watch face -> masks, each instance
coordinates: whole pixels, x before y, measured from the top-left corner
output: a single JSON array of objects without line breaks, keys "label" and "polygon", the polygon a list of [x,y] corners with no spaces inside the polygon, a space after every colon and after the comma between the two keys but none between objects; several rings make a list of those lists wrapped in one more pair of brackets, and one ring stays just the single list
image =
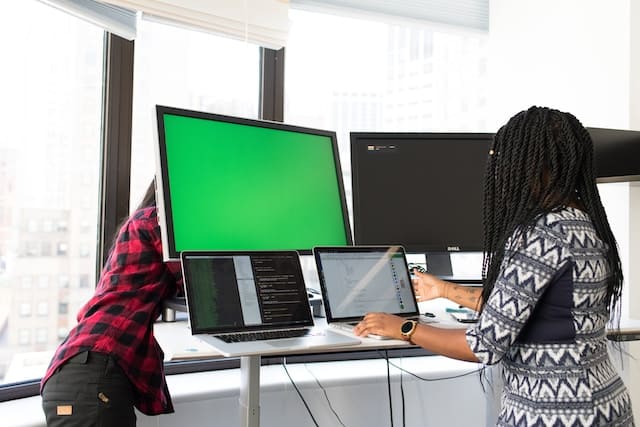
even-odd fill
[{"label": "watch face", "polygon": [[411,331],[413,327],[413,322],[411,321],[407,321],[403,323],[401,327],[401,332],[403,333],[407,333]]}]

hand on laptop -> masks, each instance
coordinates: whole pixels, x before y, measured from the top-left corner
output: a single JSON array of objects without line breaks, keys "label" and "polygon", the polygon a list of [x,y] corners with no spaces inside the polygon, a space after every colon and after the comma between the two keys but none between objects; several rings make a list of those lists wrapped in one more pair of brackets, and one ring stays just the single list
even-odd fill
[{"label": "hand on laptop", "polygon": [[404,339],[401,333],[401,325],[407,320],[398,316],[386,313],[367,313],[362,320],[354,327],[353,331],[357,336],[378,335],[400,340]]}]

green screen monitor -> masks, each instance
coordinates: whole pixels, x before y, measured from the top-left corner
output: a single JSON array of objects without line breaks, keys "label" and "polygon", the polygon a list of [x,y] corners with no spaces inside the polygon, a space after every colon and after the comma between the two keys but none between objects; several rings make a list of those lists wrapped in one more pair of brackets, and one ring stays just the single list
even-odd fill
[{"label": "green screen monitor", "polygon": [[156,105],[157,131],[157,150],[156,197],[165,260],[179,260],[179,253],[186,250],[296,250],[302,254],[311,254],[314,246],[351,245],[352,241],[335,132],[297,127],[280,123],[226,116]]}]

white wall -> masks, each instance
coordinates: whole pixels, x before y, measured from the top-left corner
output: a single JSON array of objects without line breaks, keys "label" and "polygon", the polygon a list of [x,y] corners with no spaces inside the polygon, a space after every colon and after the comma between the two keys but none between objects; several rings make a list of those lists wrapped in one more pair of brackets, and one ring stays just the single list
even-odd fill
[{"label": "white wall", "polygon": [[629,12],[630,0],[609,1],[605,0],[490,0],[490,47],[489,64],[491,117],[495,122],[496,128],[517,112],[536,104],[572,112],[588,127],[629,128],[630,23]]},{"label": "white wall", "polygon": [[[640,130],[640,3],[636,0],[617,0],[613,2],[605,0],[490,0],[490,55],[489,62],[491,119],[496,129],[516,113],[533,105],[542,105],[572,112],[585,126]],[[616,236],[620,242],[629,293],[625,301],[631,317],[640,318],[640,266],[631,262],[640,252],[640,239],[636,238],[640,233],[640,188],[635,184],[628,186],[625,200],[620,200],[618,196],[604,197],[610,200],[606,206],[613,216],[619,216],[623,222],[613,225],[625,233]],[[620,215],[619,208],[627,211]]]},{"label": "white wall", "polygon": [[[392,363],[424,379],[420,379],[404,373],[402,377],[404,398],[400,388],[400,370],[390,366],[391,396],[394,425],[399,426],[471,426],[484,425],[485,417],[492,416],[488,425],[495,424],[495,417],[487,407],[487,398],[482,389],[477,364],[456,361],[439,356],[392,359]],[[287,365],[289,373],[304,397],[319,426],[326,427],[338,426],[360,427],[391,426],[387,377],[387,366],[384,360],[354,361]],[[240,426],[238,397],[239,377],[237,370],[226,372],[194,374],[168,378],[176,409],[175,414],[158,417],[138,416],[138,427],[199,426]],[[260,427],[313,427],[314,423],[297,394],[282,366],[268,366],[261,368],[260,410]],[[461,404],[465,407],[464,411],[451,410]],[[403,417],[403,399],[405,412]]]}]

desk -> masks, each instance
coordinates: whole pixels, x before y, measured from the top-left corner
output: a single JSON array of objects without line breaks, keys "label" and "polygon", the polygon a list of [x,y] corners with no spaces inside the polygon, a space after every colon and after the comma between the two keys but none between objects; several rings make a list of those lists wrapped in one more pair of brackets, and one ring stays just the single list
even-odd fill
[{"label": "desk", "polygon": [[[155,329],[155,335],[165,354],[165,361],[182,361],[223,358],[223,356],[210,346],[202,341],[192,336],[185,313],[180,313],[176,321],[165,323]],[[240,392],[239,401],[241,412],[241,426],[246,427],[259,427],[260,417],[259,401],[260,397],[260,380],[261,356],[256,356],[245,356],[240,358]],[[383,350],[415,347],[411,344],[402,340],[383,340],[361,337],[361,343],[357,345],[330,348],[321,350],[322,353],[330,353],[375,350]],[[451,328],[463,328],[467,326],[456,322],[445,313],[445,307],[454,307],[453,304],[439,304],[431,305],[424,303],[420,303],[421,312],[429,311],[436,314],[436,321],[433,325]],[[324,318],[314,318],[316,328],[326,328],[326,322]],[[280,356],[303,354],[307,352],[302,350],[297,352],[286,352]]]},{"label": "desk", "polygon": [[[157,339],[164,351],[166,361],[179,361],[203,359],[222,358],[223,356],[207,344],[192,336],[186,320],[178,320],[174,322],[162,324],[160,328],[156,328],[155,334]],[[246,427],[257,427],[260,423],[260,381],[261,359],[260,355],[240,357],[240,393],[239,398],[241,426]],[[323,349],[315,352],[330,353],[349,351],[357,351],[400,348],[408,348],[413,346],[407,342],[400,340],[381,340],[369,338],[363,338],[361,344],[348,346]],[[307,353],[303,350],[295,352],[287,352],[273,356],[284,356]],[[327,327],[323,319],[315,319],[317,328]]]},{"label": "desk", "polygon": [[[164,351],[166,361],[183,361],[203,359],[218,359],[223,357],[215,350],[191,335],[185,313],[181,313],[176,322],[164,323],[156,327],[155,335]],[[260,398],[261,356],[240,358],[240,395],[238,399],[242,413],[241,418],[243,426],[258,426],[260,417]],[[323,350],[323,353],[340,352],[354,352],[371,350],[400,349],[410,349],[411,345],[404,341],[390,340],[381,341],[364,337],[360,345]],[[439,322],[435,326],[451,328],[466,328],[466,325],[455,322],[446,311],[447,307],[458,307],[446,300],[435,300],[419,303],[421,313],[428,311],[436,314],[436,318]],[[640,333],[640,320],[625,319],[621,324],[621,334],[628,336],[636,331]],[[325,323],[324,318],[314,318],[317,327],[324,327]],[[296,354],[304,354],[303,351]]]}]

